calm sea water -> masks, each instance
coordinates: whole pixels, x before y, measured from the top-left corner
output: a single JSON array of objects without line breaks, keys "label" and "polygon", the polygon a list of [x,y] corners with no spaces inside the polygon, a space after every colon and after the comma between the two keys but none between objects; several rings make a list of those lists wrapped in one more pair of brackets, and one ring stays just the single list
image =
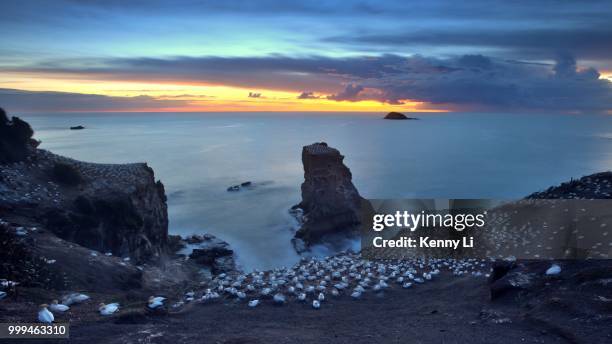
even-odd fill
[{"label": "calm sea water", "polygon": [[[574,177],[609,169],[612,164],[612,116],[591,116],[492,114],[423,114],[420,121],[387,121],[380,119],[381,114],[256,114],[252,113],[200,114],[75,114],[23,115],[33,127],[44,149],[80,160],[108,163],[147,162],[167,187],[171,233],[183,234],[209,232],[229,242],[238,252],[239,262],[246,268],[266,268],[291,264],[298,260],[290,244],[292,221],[286,210],[300,201],[300,185],[303,179],[301,147],[314,142],[324,141],[340,150],[353,174],[353,182],[363,196],[369,198],[511,198],[520,197]],[[226,187],[250,180],[258,185],[253,189],[234,193],[227,192]],[[85,125],[87,130],[69,131],[68,126]]]}]

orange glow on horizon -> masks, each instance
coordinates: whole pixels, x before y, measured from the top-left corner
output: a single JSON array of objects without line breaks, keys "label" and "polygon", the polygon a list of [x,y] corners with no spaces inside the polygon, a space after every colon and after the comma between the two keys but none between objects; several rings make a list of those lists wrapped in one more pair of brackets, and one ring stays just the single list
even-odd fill
[{"label": "orange glow on horizon", "polygon": [[[298,99],[300,92],[263,89],[251,89],[229,86],[180,83],[74,79],[52,78],[42,75],[18,73],[20,74],[3,74],[0,78],[1,87],[27,91],[61,92],[100,95],[122,99],[130,97],[147,96],[160,103],[160,107],[150,107],[103,110],[97,112],[292,112],[385,112],[392,111],[415,112],[447,112],[448,109],[431,107],[428,103],[406,100],[401,104],[388,104],[372,100],[367,100],[354,102],[329,100],[322,93],[316,99]],[[262,95],[255,98],[249,97],[249,92],[259,93]],[[88,109],[67,109],[63,111],[88,111]],[[176,102],[182,103],[176,106],[171,103]]]}]

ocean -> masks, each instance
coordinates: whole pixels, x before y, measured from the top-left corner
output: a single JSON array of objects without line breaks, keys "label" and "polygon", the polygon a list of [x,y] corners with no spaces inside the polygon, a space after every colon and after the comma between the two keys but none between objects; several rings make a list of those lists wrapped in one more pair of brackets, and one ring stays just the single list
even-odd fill
[{"label": "ocean", "polygon": [[[104,163],[147,162],[166,187],[171,233],[185,235],[199,233],[211,233],[230,243],[237,253],[239,263],[247,270],[291,265],[299,260],[290,243],[296,224],[286,210],[300,201],[300,185],[303,180],[301,157],[302,146],[323,140],[345,155],[345,164],[351,169],[355,186],[365,198],[517,198],[573,178],[610,169],[612,165],[612,117],[601,115],[490,114],[410,114],[421,119],[417,121],[382,121],[383,114],[305,113],[66,113],[22,116],[34,127],[36,138],[42,141],[41,148],[79,160]],[[253,189],[227,193],[227,187],[246,181],[254,183]],[[74,131],[67,128],[81,124],[87,129]]]}]

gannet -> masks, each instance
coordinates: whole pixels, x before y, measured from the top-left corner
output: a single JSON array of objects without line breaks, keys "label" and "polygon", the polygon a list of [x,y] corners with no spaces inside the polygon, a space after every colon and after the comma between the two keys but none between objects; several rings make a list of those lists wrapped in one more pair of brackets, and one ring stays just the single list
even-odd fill
[{"label": "gannet", "polygon": [[298,300],[301,301],[305,301],[306,297],[306,294],[304,293],[300,293],[298,296]]},{"label": "gannet", "polygon": [[69,306],[73,304],[80,303],[85,301],[89,299],[90,297],[84,294],[74,293],[67,295],[62,298],[62,304]]},{"label": "gannet", "polygon": [[323,302],[325,298],[325,297],[324,293],[319,293],[318,297],[318,301]]},{"label": "gannet", "polygon": [[51,311],[56,312],[64,312],[66,311],[71,307],[61,304],[58,303],[58,300],[53,300],[50,306],[49,307]]},{"label": "gannet", "polygon": [[356,299],[360,298],[362,294],[361,292],[355,290],[351,295],[351,297],[355,298]]},{"label": "gannet", "polygon": [[319,309],[320,307],[320,302],[317,300],[313,300],[312,305],[313,308],[315,309]]},{"label": "gannet", "polygon": [[148,303],[147,307],[150,309],[155,309],[159,307],[163,306],[163,302],[167,299],[164,297],[159,297],[151,296],[148,301]]},{"label": "gannet", "polygon": [[258,306],[258,305],[260,301],[257,299],[253,300],[252,300],[248,302],[248,306],[250,307],[254,307]]},{"label": "gannet", "polygon": [[119,304],[117,303],[113,303],[107,304],[101,303],[99,306],[99,311],[101,315],[106,316],[111,315],[119,310]]},{"label": "gannet", "polygon": [[273,298],[274,302],[278,304],[284,304],[286,299],[284,295],[279,293],[277,294],[275,294]]},{"label": "gannet", "polygon": [[548,268],[545,273],[547,275],[558,275],[561,271],[561,267],[557,264],[552,264],[551,267]]},{"label": "gannet", "polygon": [[39,322],[46,323],[52,323],[54,320],[54,315],[47,308],[48,304],[41,304],[40,307],[38,314],[38,318]]},{"label": "gannet", "polygon": [[0,300],[6,297],[7,295],[7,293],[3,291],[0,291]]}]

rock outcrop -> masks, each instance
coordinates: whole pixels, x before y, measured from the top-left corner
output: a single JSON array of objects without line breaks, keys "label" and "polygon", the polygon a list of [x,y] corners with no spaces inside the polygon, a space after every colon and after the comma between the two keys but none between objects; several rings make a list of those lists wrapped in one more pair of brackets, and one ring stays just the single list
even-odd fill
[{"label": "rock outcrop", "polygon": [[[32,139],[33,131],[27,123],[14,117],[9,121],[3,110],[0,114],[0,218],[5,224],[3,229],[7,236],[15,235],[18,240],[6,240],[4,251],[22,252],[29,265],[45,268],[40,271],[54,270],[52,274],[70,282],[66,287],[96,290],[100,288],[118,289],[139,287],[141,272],[135,264],[150,263],[169,253],[167,204],[163,184],[155,179],[153,170],[144,163],[128,164],[100,164],[81,162],[54,154],[37,148],[37,142]],[[50,287],[63,288],[62,284],[44,277],[31,278],[23,274],[14,277],[21,281],[34,280],[41,281],[47,279]],[[62,262],[57,264],[39,264],[48,260]]]},{"label": "rock outcrop", "polygon": [[10,120],[4,110],[0,107],[0,164],[22,161],[28,156],[31,150],[35,149],[38,143],[32,139],[33,131],[28,123],[16,117],[12,117]]},{"label": "rock outcrop", "polygon": [[415,120],[419,118],[409,117],[408,117],[401,113],[397,112],[389,112],[384,118],[384,119],[395,120]]},{"label": "rock outcrop", "polygon": [[129,164],[119,165],[86,163],[59,156],[43,150],[36,150],[30,153],[28,162],[1,166],[3,177],[0,188],[5,190],[0,197],[0,216],[12,219],[24,219],[52,232],[60,238],[103,253],[109,252],[116,256],[129,257],[137,262],[143,262],[159,256],[166,251],[168,223],[166,199],[163,184],[155,181],[152,169],[145,164]]},{"label": "rock outcrop", "polygon": [[186,250],[192,250],[188,257],[197,264],[206,268],[210,268],[213,274],[217,274],[230,271],[235,270],[236,266],[233,251],[228,243],[210,234],[203,235],[194,235],[184,239],[187,245]]},{"label": "rock outcrop", "polygon": [[322,142],[303,147],[302,154],[302,160],[304,168],[304,181],[301,186],[302,200],[299,204],[293,207],[293,211],[298,210],[302,215],[302,225],[295,235],[294,244],[299,251],[302,246],[299,241],[303,242],[305,247],[321,243],[334,245],[346,238],[354,237],[358,235],[361,222],[362,211],[369,206],[369,202],[362,198],[352,182],[352,176],[350,170],[343,163],[344,158],[337,149],[329,147],[326,143]]}]

